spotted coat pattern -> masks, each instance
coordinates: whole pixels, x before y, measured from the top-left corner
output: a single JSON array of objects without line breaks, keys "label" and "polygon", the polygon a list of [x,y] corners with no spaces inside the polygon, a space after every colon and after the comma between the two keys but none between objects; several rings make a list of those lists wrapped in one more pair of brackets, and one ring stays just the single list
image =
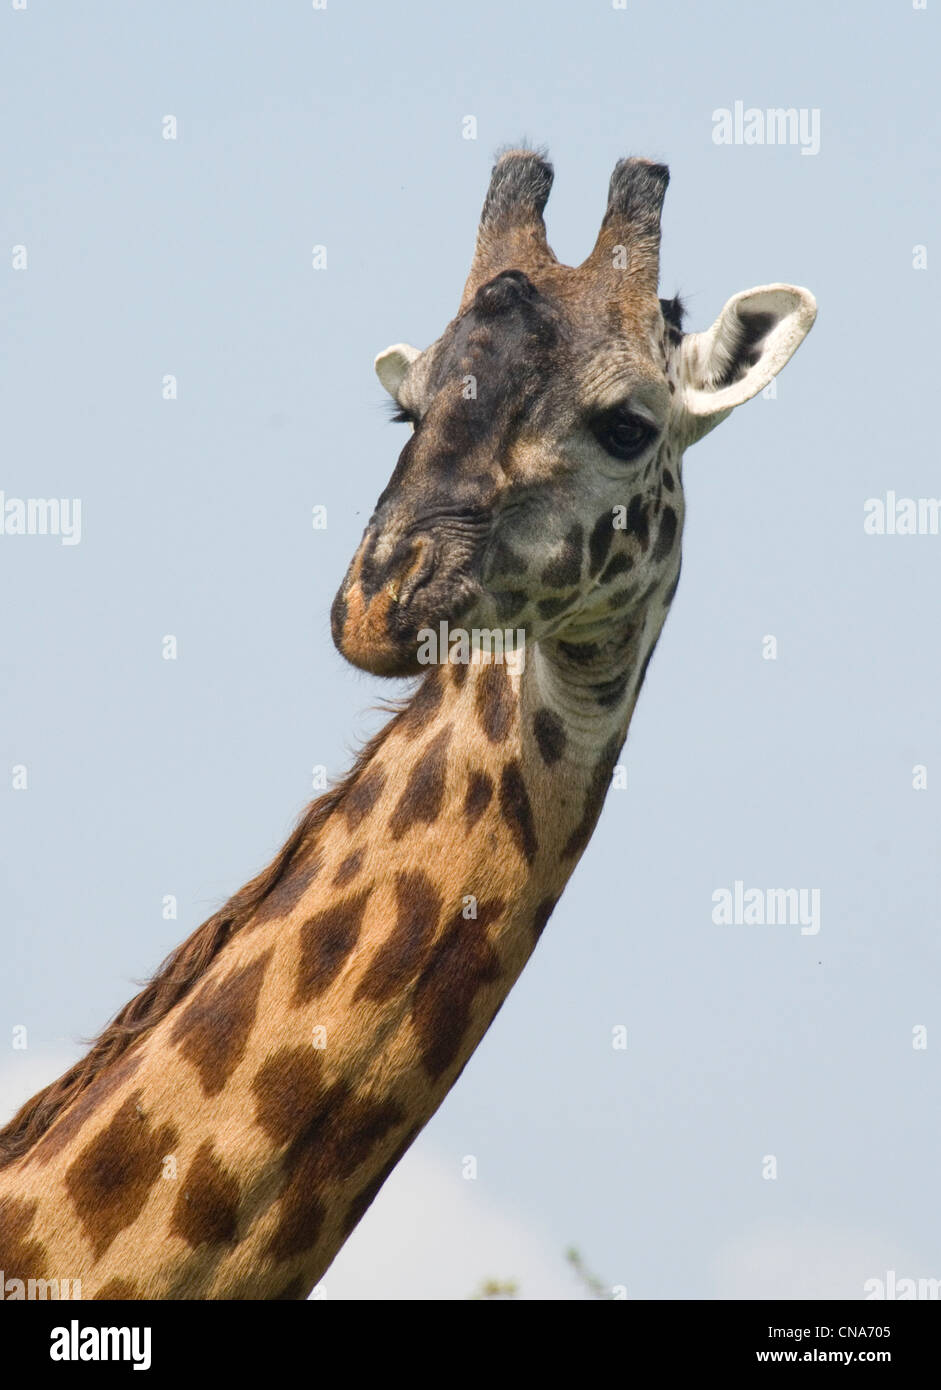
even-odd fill
[{"label": "spotted coat pattern", "polygon": [[[28,1103],[0,1135],[0,1266],[7,1279],[81,1279],[84,1298],[303,1298],[321,1276],[464,1068],[538,941],[597,820],[679,575],[682,440],[671,427],[681,320],[677,304],[656,298],[656,268],[665,168],[630,160],[616,168],[596,249],[578,272],[558,265],[545,243],[541,214],[552,172],[540,156],[516,152],[498,163],[482,217],[474,263],[458,316],[405,379],[399,403],[415,426],[333,605],[333,638],[349,659],[374,671],[422,676],[414,695],[364,751],[346,779],[310,808],[276,859],[189,938],[71,1071]],[[504,660],[474,646],[471,658],[416,669],[415,642],[421,622],[514,623],[528,644]],[[722,370],[731,382],[751,365],[770,327],[753,321]]]}]

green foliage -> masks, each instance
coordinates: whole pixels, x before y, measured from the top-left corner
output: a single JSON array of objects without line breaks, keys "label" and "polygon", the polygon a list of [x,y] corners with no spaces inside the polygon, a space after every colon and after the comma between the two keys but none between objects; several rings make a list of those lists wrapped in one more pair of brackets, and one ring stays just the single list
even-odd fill
[{"label": "green foliage", "polygon": [[519,1290],[516,1281],[502,1281],[494,1279],[487,1279],[482,1282],[477,1292],[469,1296],[471,1300],[486,1299],[515,1299]]},{"label": "green foliage", "polygon": [[[574,1247],[569,1247],[564,1254],[565,1259],[572,1269],[579,1283],[588,1296],[595,1299],[610,1300],[612,1296],[611,1292],[604,1282],[587,1267],[579,1251]],[[496,1300],[508,1300],[517,1298],[520,1294],[519,1284],[514,1280],[502,1280],[492,1278],[483,1280],[477,1291],[468,1297],[473,1300],[491,1299]]]},{"label": "green foliage", "polygon": [[565,1253],[565,1258],[584,1287],[593,1298],[607,1300],[611,1298],[611,1293],[602,1281],[587,1268],[579,1251],[574,1247],[569,1247]]}]

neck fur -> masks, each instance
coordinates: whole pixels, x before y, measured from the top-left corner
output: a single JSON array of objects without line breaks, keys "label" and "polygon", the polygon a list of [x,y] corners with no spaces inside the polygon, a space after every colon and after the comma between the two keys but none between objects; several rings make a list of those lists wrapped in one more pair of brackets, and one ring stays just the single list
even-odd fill
[{"label": "neck fur", "polygon": [[[112,1036],[94,1065],[73,1072],[27,1106],[0,1136],[8,1161],[0,1170],[0,1265],[9,1277],[81,1278],[84,1297],[181,1298],[303,1298],[325,1271],[393,1168],[450,1090],[526,962],[595,825],[657,633],[625,624],[602,642],[547,642],[504,664],[476,656],[470,665],[433,668],[409,703],[370,744],[345,782],[312,807],[281,855],[170,959],[165,1008],[142,1012],[139,995],[118,1017],[145,1021]],[[209,928],[195,977],[173,987],[173,961]]]}]

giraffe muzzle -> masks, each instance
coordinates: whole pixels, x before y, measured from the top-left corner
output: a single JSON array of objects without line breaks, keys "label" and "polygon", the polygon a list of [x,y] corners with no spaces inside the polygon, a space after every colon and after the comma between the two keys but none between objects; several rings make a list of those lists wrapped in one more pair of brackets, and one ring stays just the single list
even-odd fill
[{"label": "giraffe muzzle", "polygon": [[421,630],[466,611],[473,601],[473,585],[460,570],[442,561],[437,543],[428,535],[415,536],[396,546],[389,561],[381,565],[375,564],[376,537],[367,533],[330,610],[332,634],[337,649],[354,665],[375,674],[397,676],[417,674],[424,670],[417,656]]}]

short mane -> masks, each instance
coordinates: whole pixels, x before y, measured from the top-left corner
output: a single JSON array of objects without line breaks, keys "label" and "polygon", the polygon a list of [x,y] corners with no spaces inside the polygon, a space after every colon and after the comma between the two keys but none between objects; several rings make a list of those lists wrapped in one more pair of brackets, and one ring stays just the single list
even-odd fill
[{"label": "short mane", "polygon": [[673,328],[682,332],[686,314],[686,307],[678,294],[671,299],[660,298],[661,311],[665,322]]}]

